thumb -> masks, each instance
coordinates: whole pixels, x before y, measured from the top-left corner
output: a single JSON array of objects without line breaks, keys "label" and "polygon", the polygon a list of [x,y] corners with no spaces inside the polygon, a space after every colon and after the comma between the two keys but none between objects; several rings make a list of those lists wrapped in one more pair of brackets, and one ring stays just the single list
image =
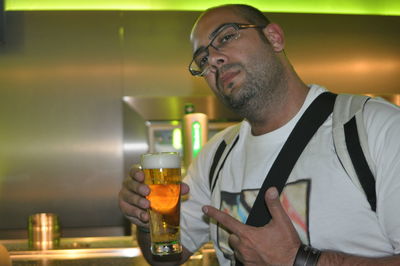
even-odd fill
[{"label": "thumb", "polygon": [[276,187],[271,187],[266,191],[265,196],[265,201],[271,214],[273,220],[290,220],[281,204],[279,196],[279,193]]},{"label": "thumb", "polygon": [[187,184],[182,182],[181,185],[181,194],[184,195],[188,194],[190,189],[188,185]]}]

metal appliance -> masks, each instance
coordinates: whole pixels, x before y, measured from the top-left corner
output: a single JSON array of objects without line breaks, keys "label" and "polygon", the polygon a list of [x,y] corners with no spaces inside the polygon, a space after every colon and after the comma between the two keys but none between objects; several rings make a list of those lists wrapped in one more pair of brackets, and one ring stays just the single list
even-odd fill
[{"label": "metal appliance", "polygon": [[[207,134],[202,133],[209,138],[225,128],[240,121],[240,117],[228,109],[213,96],[195,97],[123,97],[124,107],[124,165],[125,173],[127,174],[132,164],[140,162],[140,154],[147,152],[176,151],[180,153],[184,162],[184,150],[182,136],[182,132],[184,121],[190,127],[193,121],[197,121],[204,125],[207,125]],[[185,106],[188,102],[195,106],[196,113],[192,114],[185,114]],[[187,159],[183,165],[187,166],[191,159]],[[190,154],[194,149],[189,149]],[[204,121],[207,116],[208,121]],[[191,138],[191,136],[186,137]]]}]

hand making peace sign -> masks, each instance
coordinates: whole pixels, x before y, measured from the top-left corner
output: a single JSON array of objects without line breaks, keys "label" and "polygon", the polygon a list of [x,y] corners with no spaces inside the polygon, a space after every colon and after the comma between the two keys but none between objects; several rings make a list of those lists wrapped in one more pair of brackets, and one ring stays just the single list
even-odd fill
[{"label": "hand making peace sign", "polygon": [[293,265],[296,254],[301,242],[297,233],[290,219],[283,208],[280,201],[277,189],[273,187],[267,190],[265,194],[265,200],[272,217],[271,221],[263,227],[255,227],[243,224],[229,215],[211,206],[204,206],[203,211],[206,215],[214,219],[231,232],[229,239],[229,243],[235,253],[236,258],[246,265]]}]

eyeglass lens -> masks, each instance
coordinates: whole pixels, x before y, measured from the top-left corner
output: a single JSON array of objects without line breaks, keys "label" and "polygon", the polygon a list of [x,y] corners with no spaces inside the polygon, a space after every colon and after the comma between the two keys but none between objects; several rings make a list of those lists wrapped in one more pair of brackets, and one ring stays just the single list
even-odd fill
[{"label": "eyeglass lens", "polygon": [[204,72],[205,70],[209,65],[208,58],[209,54],[209,50],[208,52],[210,46],[217,50],[223,49],[223,48],[233,40],[237,39],[239,36],[239,31],[232,25],[227,25],[226,27],[222,28],[212,40],[209,45],[194,57],[194,60],[191,66],[191,69],[197,72]]}]

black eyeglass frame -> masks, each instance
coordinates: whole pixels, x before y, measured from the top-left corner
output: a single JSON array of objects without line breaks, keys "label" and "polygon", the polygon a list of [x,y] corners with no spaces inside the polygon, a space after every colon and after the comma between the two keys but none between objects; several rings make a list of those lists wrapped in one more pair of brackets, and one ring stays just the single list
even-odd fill
[{"label": "black eyeglass frame", "polygon": [[[206,51],[207,55],[209,54],[209,47],[211,46],[217,50],[219,48],[212,46],[212,44],[222,31],[228,27],[232,26],[233,27],[237,30],[247,29],[254,28],[265,28],[266,26],[267,25],[262,26],[260,25],[250,24],[230,23],[226,23],[221,25],[215,30],[215,31],[210,34],[210,36],[214,35],[207,46],[204,48],[200,50],[201,51]],[[203,71],[199,71],[195,70],[191,67],[193,63],[195,60],[195,58],[198,53],[198,51],[196,51],[188,67],[189,72],[194,76],[199,76],[197,77],[205,76],[207,71],[207,69],[210,67],[206,67]]]}]

